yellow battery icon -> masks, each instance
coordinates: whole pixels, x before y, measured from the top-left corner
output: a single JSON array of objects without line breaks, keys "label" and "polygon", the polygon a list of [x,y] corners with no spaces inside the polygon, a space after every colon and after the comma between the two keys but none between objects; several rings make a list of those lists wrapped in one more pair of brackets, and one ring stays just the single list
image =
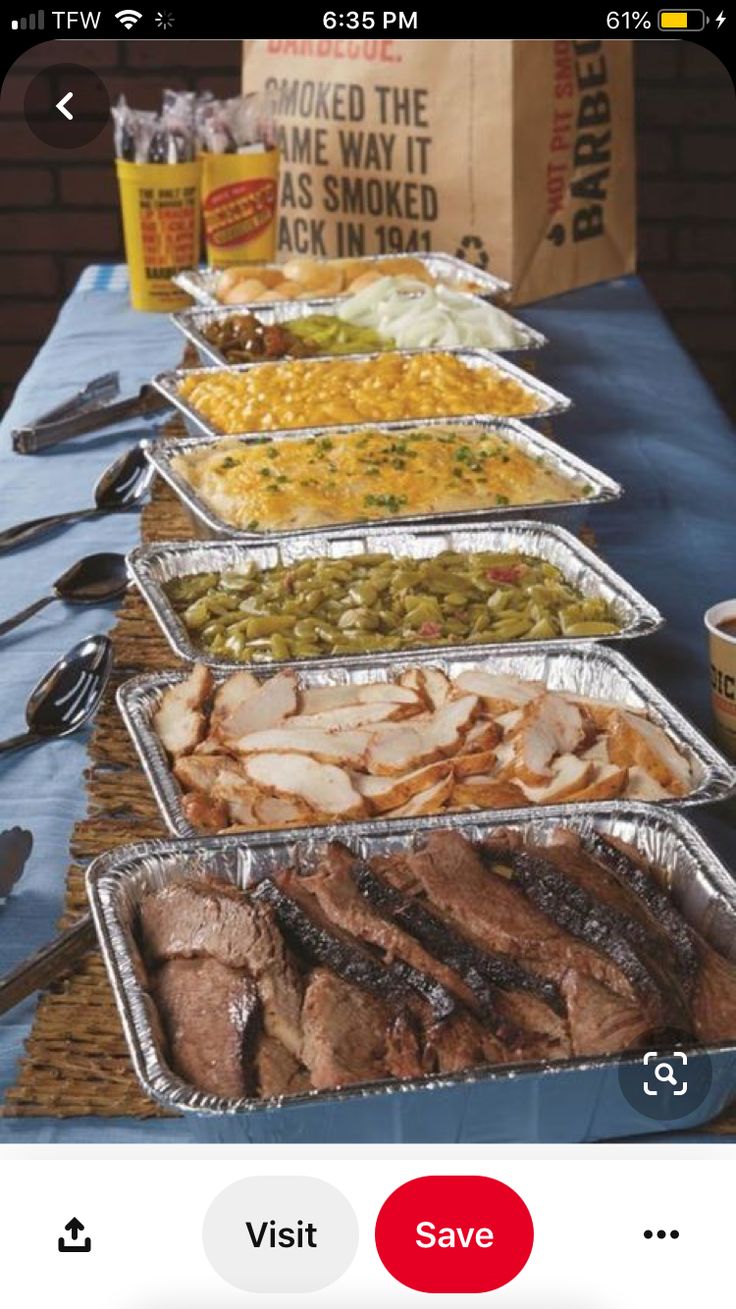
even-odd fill
[{"label": "yellow battery icon", "polygon": [[658,25],[660,30],[671,31],[678,30],[697,31],[704,30],[705,24],[705,15],[703,10],[698,9],[675,10],[677,11],[661,10],[658,14]]}]

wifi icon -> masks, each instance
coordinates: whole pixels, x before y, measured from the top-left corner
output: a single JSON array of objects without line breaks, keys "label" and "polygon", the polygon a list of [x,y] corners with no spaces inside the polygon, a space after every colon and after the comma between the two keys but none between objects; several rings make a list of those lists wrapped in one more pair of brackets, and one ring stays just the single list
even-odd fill
[{"label": "wifi icon", "polygon": [[142,17],[142,13],[131,8],[132,9],[122,9],[115,14],[115,18],[124,26],[128,29],[132,28]]}]

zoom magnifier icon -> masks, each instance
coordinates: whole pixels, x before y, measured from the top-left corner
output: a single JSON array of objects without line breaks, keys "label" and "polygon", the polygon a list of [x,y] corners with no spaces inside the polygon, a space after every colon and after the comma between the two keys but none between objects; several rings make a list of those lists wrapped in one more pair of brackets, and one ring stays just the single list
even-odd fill
[{"label": "zoom magnifier icon", "polygon": [[658,1051],[649,1051],[644,1055],[643,1064],[648,1070],[648,1076],[643,1082],[643,1093],[653,1097],[659,1095],[659,1087],[652,1084],[652,1078],[656,1083],[671,1085],[674,1089],[671,1094],[676,1097],[687,1094],[688,1082],[682,1078],[682,1073],[688,1064],[688,1057],[684,1052],[674,1051],[665,1058],[660,1058]]}]

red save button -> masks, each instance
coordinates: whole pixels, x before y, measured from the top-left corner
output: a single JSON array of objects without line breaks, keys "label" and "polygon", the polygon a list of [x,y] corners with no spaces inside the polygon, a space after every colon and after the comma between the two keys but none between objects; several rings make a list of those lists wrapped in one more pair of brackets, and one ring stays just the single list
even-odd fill
[{"label": "red save button", "polygon": [[503,1287],[521,1272],[531,1253],[534,1236],[532,1217],[520,1196],[504,1183],[486,1176],[426,1176],[408,1181],[392,1193],[381,1208],[376,1222],[375,1237],[379,1257],[389,1273],[398,1281],[416,1291],[440,1293],[483,1293]]}]

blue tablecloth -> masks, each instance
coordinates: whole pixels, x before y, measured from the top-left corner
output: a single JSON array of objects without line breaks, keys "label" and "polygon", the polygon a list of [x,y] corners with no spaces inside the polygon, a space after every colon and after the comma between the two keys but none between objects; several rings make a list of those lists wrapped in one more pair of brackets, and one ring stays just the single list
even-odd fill
[{"label": "blue tablecloth", "polygon": [[[736,445],[729,422],[639,281],[627,279],[575,292],[524,310],[522,316],[549,336],[551,343],[538,359],[543,378],[574,398],[575,408],[555,421],[557,439],[622,482],[627,493],[621,503],[590,513],[603,557],[660,608],[668,622],[661,634],[626,645],[626,653],[704,730],[710,730],[708,674],[702,615],[707,606],[736,594],[735,535]],[[68,299],[50,336],[25,377],[0,428],[0,528],[25,518],[91,503],[91,486],[106,464],[141,432],[82,438],[43,456],[22,458],[11,453],[9,429],[35,417],[105,370],[120,369],[123,394],[131,393],[155,371],[176,365],[181,355],[182,339],[165,317],[133,313],[115,279],[87,274],[78,290]],[[51,937],[62,902],[71,826],[84,813],[85,738],[80,736],[0,759],[0,829],[17,823],[33,830],[35,847],[23,881],[0,913],[0,971],[5,971]],[[57,603],[1,643],[0,652],[0,737],[21,729],[25,696],[40,675],[61,652],[88,633],[109,628],[111,609],[73,609]],[[134,513],[87,522],[0,560],[0,619],[41,594],[65,567],[86,553],[102,549],[126,551],[138,541],[138,518]],[[149,1123],[112,1120],[26,1120],[0,1120],[0,1140],[184,1142],[198,1139],[192,1120]],[[35,1006],[29,1001],[0,1020],[0,1094],[11,1084]],[[732,804],[697,811],[694,816],[719,853],[736,868],[736,834]]]}]

